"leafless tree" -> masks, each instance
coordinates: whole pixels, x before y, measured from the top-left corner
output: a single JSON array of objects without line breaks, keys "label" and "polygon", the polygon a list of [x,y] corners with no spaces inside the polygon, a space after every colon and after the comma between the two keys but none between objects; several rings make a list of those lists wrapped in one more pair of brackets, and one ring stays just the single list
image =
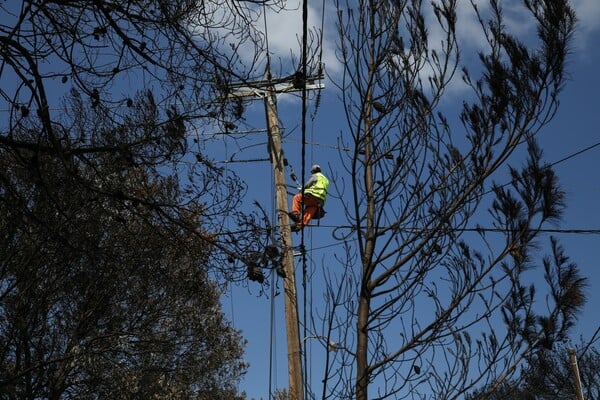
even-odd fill
[{"label": "leafless tree", "polygon": [[[88,167],[86,176],[78,176],[78,186],[73,188],[114,196],[126,205],[143,204],[158,218],[172,218],[202,204],[203,232],[197,236],[215,251],[211,266],[225,274],[227,279],[247,279],[242,255],[250,250],[263,249],[270,241],[268,224],[261,213],[238,212],[246,187],[231,171],[218,167],[203,150],[202,135],[190,136],[191,131],[199,132],[230,129],[243,112],[243,102],[227,99],[232,82],[243,82],[263,75],[264,39],[255,24],[264,7],[282,8],[283,2],[255,0],[237,1],[219,0],[200,2],[194,0],[160,1],[38,1],[4,2],[0,5],[1,20],[0,25],[0,107],[5,117],[0,128],[0,147],[16,155],[13,159],[35,169],[38,157],[52,156],[62,161],[61,165],[75,174],[83,164]],[[182,185],[182,195],[169,204],[121,185],[118,175],[131,168],[145,168],[152,174],[167,176]],[[114,157],[119,161],[108,176],[99,163]],[[228,230],[223,229],[225,215],[233,220]],[[197,226],[181,226],[185,229],[199,230]],[[5,179],[11,180],[6,170],[1,172]]]},{"label": "leafless tree", "polygon": [[4,2],[2,6],[3,21],[0,27],[0,39],[2,43],[1,98],[10,115],[8,127],[4,127],[1,143],[19,146],[19,142],[11,142],[9,133],[26,114],[37,114],[42,122],[43,133],[60,152],[63,132],[57,131],[56,116],[60,114],[56,101],[64,92],[60,85],[72,86],[86,96],[92,106],[108,108],[118,117],[116,105],[131,104],[136,89],[152,89],[160,107],[175,106],[194,117],[217,116],[223,104],[215,100],[225,93],[231,79],[243,80],[257,73],[254,69],[261,53],[262,39],[251,22],[257,18],[262,1],[231,2],[218,0],[206,2],[182,0],[168,2],[143,0],[126,2],[110,1],[79,2],[61,1],[38,1]]},{"label": "leafless tree", "polygon": [[[243,104],[226,100],[230,82],[252,79],[264,73],[256,70],[262,39],[252,25],[260,5],[279,7],[278,2],[114,1],[41,1],[1,2],[0,7],[0,111],[5,115],[0,126],[0,249],[0,398],[242,398],[234,386],[246,368],[241,360],[243,340],[225,321],[218,304],[219,286],[210,278],[245,279],[244,253],[267,245],[270,222],[261,215],[239,212],[246,186],[237,177],[216,165],[189,134],[191,128],[198,130],[225,128],[243,112]],[[224,216],[234,217],[231,229],[225,229]]]},{"label": "leafless tree", "polygon": [[[456,399],[478,386],[490,386],[509,377],[524,357],[563,338],[585,300],[582,291],[585,281],[554,239],[544,263],[545,286],[539,276],[532,250],[539,244],[540,229],[560,219],[564,198],[552,169],[544,163],[535,136],[555,114],[564,77],[563,68],[576,18],[566,0],[529,0],[509,3],[522,22],[535,24],[536,39],[526,41],[510,30],[501,1],[470,2],[484,46],[475,58],[469,55],[457,39],[457,26],[466,23],[457,12],[458,1],[443,0],[426,3],[419,0],[386,1],[368,0],[353,2],[338,1],[339,58],[344,71],[337,83],[342,94],[348,134],[341,137],[342,147],[353,150],[341,155],[346,170],[333,177],[352,231],[343,236],[349,245],[343,274],[329,274],[323,336],[343,344],[328,354],[323,398],[381,399],[385,398]],[[508,167],[511,156],[524,161],[522,167]],[[545,304],[539,303],[538,292],[548,293]],[[456,78],[460,77],[467,90],[461,92]],[[464,100],[456,103],[457,92]]]}]

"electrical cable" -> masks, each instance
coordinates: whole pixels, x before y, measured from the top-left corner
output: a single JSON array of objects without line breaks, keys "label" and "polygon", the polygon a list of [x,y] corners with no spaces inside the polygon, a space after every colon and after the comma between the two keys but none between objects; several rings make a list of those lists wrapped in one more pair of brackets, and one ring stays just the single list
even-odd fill
[{"label": "electrical cable", "polygon": [[598,327],[592,336],[592,337],[588,342],[585,348],[580,352],[579,357],[583,357],[593,343],[598,339],[600,331],[600,326],[598,326]]},{"label": "electrical cable", "polygon": [[[270,311],[269,356],[269,400],[273,399],[273,373],[274,365],[276,365],[276,336],[275,331],[276,327],[275,312],[275,284],[276,274],[272,273],[271,276],[271,294]],[[268,74],[267,79],[271,81],[269,43],[268,34],[266,10],[266,4],[263,2],[263,20],[265,35],[265,47],[267,62],[266,69]],[[273,201],[275,197],[274,192],[274,177],[271,173],[271,200],[272,210],[271,217],[274,221],[276,217],[276,208]],[[271,236],[273,236],[275,232],[271,231]]]},{"label": "electrical cable", "polygon": [[[595,235],[600,234],[600,229],[580,229],[571,228],[567,229],[537,229],[536,231],[543,233],[567,234],[590,235]],[[505,233],[511,230],[500,228],[491,228],[477,227],[475,228],[448,228],[447,232],[470,232],[493,233]],[[352,230],[356,229],[356,226],[350,225],[322,225],[318,226],[309,226],[309,228],[332,228],[334,231],[332,234],[336,240],[344,240],[350,235],[339,236],[335,234],[335,231],[343,229],[348,229]],[[249,229],[241,229],[236,231],[220,232],[211,235],[214,236],[237,234],[252,232],[256,232],[258,228],[253,228]],[[406,232],[411,231],[426,231],[424,228],[414,227],[412,228],[402,228],[402,230]],[[315,250],[335,246],[336,244],[323,246],[312,249]],[[377,226],[376,228],[381,228]]]},{"label": "electrical cable", "polygon": [[[303,179],[306,175],[306,129],[307,97],[306,82],[307,74],[307,58],[308,14],[308,0],[303,0],[302,5],[302,63],[301,67],[302,89],[301,132],[302,139],[301,154],[301,175]],[[301,229],[301,247],[304,251],[302,253],[302,270],[303,302],[303,337],[307,337],[307,320],[306,279],[307,271],[306,262],[305,239],[304,229]],[[303,355],[304,374],[303,385],[304,399],[308,399],[307,368],[307,352],[300,349]],[[304,206],[301,206],[301,212],[300,221],[304,223]],[[301,191],[302,201],[304,203],[304,184]]]},{"label": "electrical cable", "polygon": [[271,274],[271,290],[270,313],[270,321],[269,344],[270,342],[269,351],[269,374],[268,385],[269,399],[272,400],[273,390],[273,371],[276,364],[276,336],[275,331],[276,327],[275,310],[275,292],[276,274]]},{"label": "electrical cable", "polygon": [[[324,38],[324,32],[325,10],[325,0],[322,0],[321,15],[321,24],[319,46],[318,67],[318,77],[324,76],[324,72],[323,53],[324,48],[323,44]],[[318,91],[315,100],[315,109],[313,114],[311,118],[314,122],[316,115],[321,103],[321,99],[322,89],[318,89]]]},{"label": "electrical cable", "polygon": [[[263,4],[263,22],[265,34],[265,47],[267,62],[267,70],[270,71],[270,56],[269,43],[269,38],[267,26],[266,6],[266,2],[264,3]],[[270,76],[270,72],[269,73],[269,75],[267,78],[270,84],[271,77]]]},{"label": "electrical cable", "polygon": [[319,46],[320,47],[319,58],[319,67],[320,69],[323,64],[322,60],[323,58],[323,47],[324,31],[325,11],[325,0],[322,0],[321,19],[321,34]]},{"label": "electrical cable", "polygon": [[[309,315],[313,316],[313,282],[312,275],[314,272],[314,260],[311,259],[311,279],[309,279],[308,297],[308,305]],[[310,143],[314,142],[314,123],[316,114],[320,101],[320,89],[315,104],[315,111],[311,118]],[[306,368],[306,383],[307,391],[311,389],[308,384],[312,382],[312,364],[305,360]],[[307,360],[312,360],[312,342],[310,342],[305,344],[306,348],[305,351]],[[308,325],[310,332],[314,331],[313,319],[311,318],[309,323],[305,315],[304,322],[306,328]],[[310,146],[310,164],[312,165],[316,163],[314,157],[314,146]],[[312,252],[313,248],[313,237],[314,239],[313,230],[309,231],[310,249]],[[319,63],[319,68],[321,68],[322,49],[323,49],[322,45],[323,33],[321,35]],[[323,32],[324,16],[324,0],[323,1],[322,23],[321,32]],[[319,219],[317,225],[320,225],[320,219]],[[306,332],[304,337],[307,337]],[[307,254],[305,250],[305,255]]]},{"label": "electrical cable", "polygon": [[[275,294],[276,274],[271,272],[271,284],[270,319],[270,335],[269,341],[270,345],[269,366],[269,399],[272,399],[273,389],[272,382],[274,358],[276,353],[275,330],[276,323],[275,318]],[[275,221],[276,215],[276,208],[273,199],[275,198],[274,189],[275,187],[273,174],[271,174],[271,215],[271,219]],[[271,230],[270,240],[274,243],[274,231]]]},{"label": "electrical cable", "polygon": [[591,145],[583,149],[571,154],[564,157],[550,164],[550,166],[554,166],[568,160],[586,152],[596,147],[600,146],[600,142]]}]

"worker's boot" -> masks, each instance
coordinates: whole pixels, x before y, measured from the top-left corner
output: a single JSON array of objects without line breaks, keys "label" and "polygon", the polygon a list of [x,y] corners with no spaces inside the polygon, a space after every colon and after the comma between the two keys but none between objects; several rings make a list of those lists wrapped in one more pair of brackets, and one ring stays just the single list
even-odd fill
[{"label": "worker's boot", "polygon": [[300,220],[300,215],[296,213],[290,212],[289,211],[288,215],[293,222],[298,223]]},{"label": "worker's boot", "polygon": [[299,232],[302,228],[302,226],[297,224],[293,224],[292,226],[291,224],[291,228],[290,226],[292,232]]}]

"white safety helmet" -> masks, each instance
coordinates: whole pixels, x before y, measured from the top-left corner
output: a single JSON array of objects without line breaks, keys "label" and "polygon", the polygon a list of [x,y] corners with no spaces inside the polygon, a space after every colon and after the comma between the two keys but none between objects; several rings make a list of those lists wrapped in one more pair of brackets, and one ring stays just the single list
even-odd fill
[{"label": "white safety helmet", "polygon": [[311,167],[311,173],[321,172],[321,168],[320,165],[316,164]]}]

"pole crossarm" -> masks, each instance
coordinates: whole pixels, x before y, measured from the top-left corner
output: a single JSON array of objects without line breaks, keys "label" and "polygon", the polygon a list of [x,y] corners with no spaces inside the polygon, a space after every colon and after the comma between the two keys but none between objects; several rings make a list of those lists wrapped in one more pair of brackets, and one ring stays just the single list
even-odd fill
[{"label": "pole crossarm", "polygon": [[[300,83],[292,78],[289,77],[270,81],[268,80],[262,80],[245,83],[233,84],[229,86],[230,90],[226,97],[229,98],[249,97],[260,98],[264,98],[268,95],[273,94],[298,92],[303,90],[304,86]],[[323,79],[323,75],[318,75],[314,76],[311,76],[306,79],[306,90],[317,90],[325,88],[324,84],[318,81]]]}]

